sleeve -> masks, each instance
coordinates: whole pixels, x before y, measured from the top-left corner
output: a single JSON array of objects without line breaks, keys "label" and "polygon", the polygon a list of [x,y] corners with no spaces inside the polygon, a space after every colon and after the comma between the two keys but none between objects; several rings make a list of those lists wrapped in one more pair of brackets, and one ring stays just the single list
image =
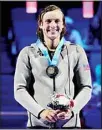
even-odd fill
[{"label": "sleeve", "polygon": [[86,54],[83,48],[79,46],[77,46],[78,62],[77,64],[75,73],[77,82],[78,84],[78,88],[76,89],[80,89],[79,90],[75,98],[74,99],[74,108],[73,106],[72,110],[75,114],[79,113],[82,108],[87,104],[91,97],[92,89],[92,84],[91,77],[90,68]]},{"label": "sleeve", "polygon": [[28,92],[27,89],[29,87],[28,83],[29,84],[31,73],[30,65],[29,64],[28,51],[29,47],[26,47],[22,50],[21,51],[18,57],[16,67],[14,79],[14,94],[15,100],[19,103],[26,109],[27,109],[27,111],[31,112],[34,116],[38,118],[38,116],[39,112],[43,110],[44,108],[39,105],[31,96]]}]

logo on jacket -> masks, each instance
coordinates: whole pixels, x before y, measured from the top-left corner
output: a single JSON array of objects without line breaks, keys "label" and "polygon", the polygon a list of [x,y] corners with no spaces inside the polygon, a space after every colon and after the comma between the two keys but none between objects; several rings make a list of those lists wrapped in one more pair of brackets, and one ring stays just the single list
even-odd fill
[{"label": "logo on jacket", "polygon": [[36,52],[41,56],[43,56],[43,54],[40,49]]}]

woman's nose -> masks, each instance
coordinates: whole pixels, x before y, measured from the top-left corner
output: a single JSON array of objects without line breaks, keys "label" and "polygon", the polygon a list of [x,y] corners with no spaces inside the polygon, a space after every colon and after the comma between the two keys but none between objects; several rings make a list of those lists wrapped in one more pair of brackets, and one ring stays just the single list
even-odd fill
[{"label": "woman's nose", "polygon": [[51,27],[55,27],[56,25],[55,21],[52,21],[50,24]]}]

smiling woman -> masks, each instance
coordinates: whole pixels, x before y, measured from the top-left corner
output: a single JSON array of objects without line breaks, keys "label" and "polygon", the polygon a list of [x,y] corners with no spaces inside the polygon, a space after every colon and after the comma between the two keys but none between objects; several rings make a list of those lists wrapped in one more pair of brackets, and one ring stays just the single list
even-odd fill
[{"label": "smiling woman", "polygon": [[[42,25],[46,23],[47,27],[49,24],[49,22],[50,24],[53,19],[54,19],[55,23],[57,22],[57,24],[55,25],[59,25],[59,23],[64,25],[61,25],[61,28],[63,26],[61,34],[61,37],[59,38],[63,38],[62,37],[65,33],[66,28],[65,25],[65,20],[64,15],[60,8],[54,5],[51,5],[49,6],[43,10],[41,12],[38,18],[38,24],[39,26],[38,27],[37,34],[40,39],[40,40],[44,42],[44,38],[42,30],[44,26]],[[48,18],[50,17],[51,14],[52,16],[52,18]],[[55,27],[59,29],[58,27],[60,26],[57,26]],[[49,31],[49,28],[48,29]]]},{"label": "smiling woman", "polygon": [[[39,16],[38,21],[38,25],[39,25],[37,33],[41,41],[43,41],[48,48],[53,50],[54,49],[56,48],[58,44],[57,43],[62,37],[64,34],[66,29],[65,24],[64,14],[63,13],[60,8],[54,5],[51,5],[44,9]],[[53,40],[57,41],[53,43]]]},{"label": "smiling woman", "polygon": [[[91,96],[91,83],[90,68],[85,70],[84,65],[89,67],[87,58],[84,50],[79,46],[71,44],[70,42],[65,40],[64,36],[66,28],[65,25],[65,20],[64,15],[60,8],[54,5],[50,5],[43,9],[38,18],[38,28],[37,32],[38,38],[35,44],[31,44],[31,46],[24,47],[21,51],[18,57],[17,62],[14,80],[14,92],[15,98],[23,107],[27,109],[28,113],[28,118],[27,127],[32,129],[33,128],[79,128],[81,127],[79,114],[81,109],[86,105],[89,100]],[[73,80],[75,75],[79,81],[77,86]],[[29,90],[35,92],[30,95]],[[76,89],[77,89],[78,94],[74,94]],[[33,75],[34,82],[31,81]],[[39,55],[39,49],[41,53]],[[57,101],[56,99],[57,96]]]},{"label": "smiling woman", "polygon": [[56,41],[59,41],[60,39],[60,32],[61,34],[63,27],[64,29],[63,20],[63,15],[61,11],[57,9],[57,10],[49,12],[46,13],[43,17],[43,19],[41,23],[40,24],[40,29],[42,29],[44,36],[44,40],[45,40],[44,42],[47,47],[51,49],[55,49],[57,47],[58,43],[59,42],[53,42],[56,38]]}]

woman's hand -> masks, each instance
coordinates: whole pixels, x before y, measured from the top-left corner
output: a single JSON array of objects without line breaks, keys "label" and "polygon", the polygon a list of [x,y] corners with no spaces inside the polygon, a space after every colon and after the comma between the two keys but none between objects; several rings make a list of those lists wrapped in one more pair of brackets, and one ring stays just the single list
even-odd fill
[{"label": "woman's hand", "polygon": [[57,114],[57,118],[62,120],[69,119],[71,118],[73,114],[71,110],[69,109],[66,111],[61,111]]},{"label": "woman's hand", "polygon": [[43,119],[48,121],[49,122],[56,122],[58,118],[57,119],[57,114],[61,111],[59,110],[54,110],[50,109],[46,109],[40,113],[40,117]]}]

